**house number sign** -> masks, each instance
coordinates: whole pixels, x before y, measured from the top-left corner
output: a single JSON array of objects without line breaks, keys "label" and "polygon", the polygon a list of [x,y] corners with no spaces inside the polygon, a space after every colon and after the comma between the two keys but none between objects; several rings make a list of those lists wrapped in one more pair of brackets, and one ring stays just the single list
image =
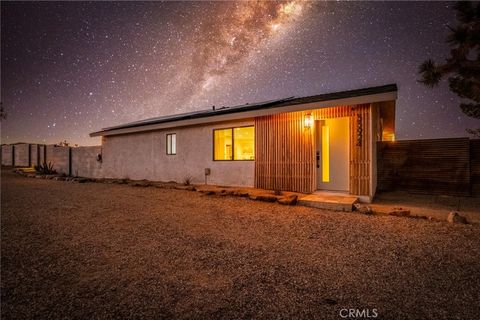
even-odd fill
[{"label": "house number sign", "polygon": [[362,146],[362,141],[363,129],[363,125],[362,116],[363,115],[359,114],[357,116],[357,141],[356,145],[358,146]]}]

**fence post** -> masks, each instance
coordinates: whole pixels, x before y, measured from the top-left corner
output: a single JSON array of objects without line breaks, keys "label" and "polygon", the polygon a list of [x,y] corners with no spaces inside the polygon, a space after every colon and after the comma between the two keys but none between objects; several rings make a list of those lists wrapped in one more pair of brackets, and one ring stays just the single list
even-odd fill
[{"label": "fence post", "polygon": [[31,144],[28,144],[28,167],[31,167],[31,159],[32,161],[31,156]]},{"label": "fence post", "polygon": [[72,176],[72,147],[67,147],[69,148],[68,151],[68,160],[69,168],[68,166],[69,170],[69,176]]},{"label": "fence post", "polygon": [[11,148],[12,156],[12,167],[15,167],[15,145],[12,145],[12,150]]},{"label": "fence post", "polygon": [[36,147],[37,145],[37,154],[36,165],[39,166],[40,164],[40,146],[37,142]]}]

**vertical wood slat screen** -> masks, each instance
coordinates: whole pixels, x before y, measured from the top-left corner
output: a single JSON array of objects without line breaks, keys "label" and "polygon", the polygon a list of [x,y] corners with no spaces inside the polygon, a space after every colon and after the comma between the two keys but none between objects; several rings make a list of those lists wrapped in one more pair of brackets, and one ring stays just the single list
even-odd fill
[{"label": "vertical wood slat screen", "polygon": [[287,190],[301,192],[310,192],[314,187],[315,172],[314,141],[313,128],[308,129],[303,126],[304,116],[304,112],[294,112],[260,117],[255,118],[255,185],[257,188]]},{"label": "vertical wood slat screen", "polygon": [[[316,190],[316,168],[314,127],[305,129],[304,120],[306,114],[311,114],[314,120],[341,117],[350,117],[350,193],[360,195],[369,195],[370,191],[370,104],[354,106],[343,106],[265,116],[255,118],[255,187],[274,190],[284,190],[309,193]],[[357,146],[357,137],[358,127],[357,118],[361,114],[362,129],[361,138],[361,146]]]}]

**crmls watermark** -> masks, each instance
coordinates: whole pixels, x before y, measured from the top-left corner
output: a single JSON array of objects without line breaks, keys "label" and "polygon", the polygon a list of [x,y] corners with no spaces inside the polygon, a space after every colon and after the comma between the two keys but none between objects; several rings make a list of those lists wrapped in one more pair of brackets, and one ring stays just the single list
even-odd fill
[{"label": "crmls watermark", "polygon": [[347,309],[348,308],[344,308],[339,311],[339,313],[340,317],[346,319],[362,319],[377,318],[378,316],[378,310],[376,309],[357,309],[353,308]]}]

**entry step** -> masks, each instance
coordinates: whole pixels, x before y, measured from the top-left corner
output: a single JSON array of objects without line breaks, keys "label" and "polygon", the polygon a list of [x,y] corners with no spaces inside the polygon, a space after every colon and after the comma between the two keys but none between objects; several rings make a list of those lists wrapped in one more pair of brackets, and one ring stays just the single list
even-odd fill
[{"label": "entry step", "polygon": [[299,199],[297,204],[305,206],[328,210],[348,212],[352,212],[354,203],[358,202],[358,198],[354,196],[345,195],[325,194],[318,194],[314,193],[306,196]]}]

